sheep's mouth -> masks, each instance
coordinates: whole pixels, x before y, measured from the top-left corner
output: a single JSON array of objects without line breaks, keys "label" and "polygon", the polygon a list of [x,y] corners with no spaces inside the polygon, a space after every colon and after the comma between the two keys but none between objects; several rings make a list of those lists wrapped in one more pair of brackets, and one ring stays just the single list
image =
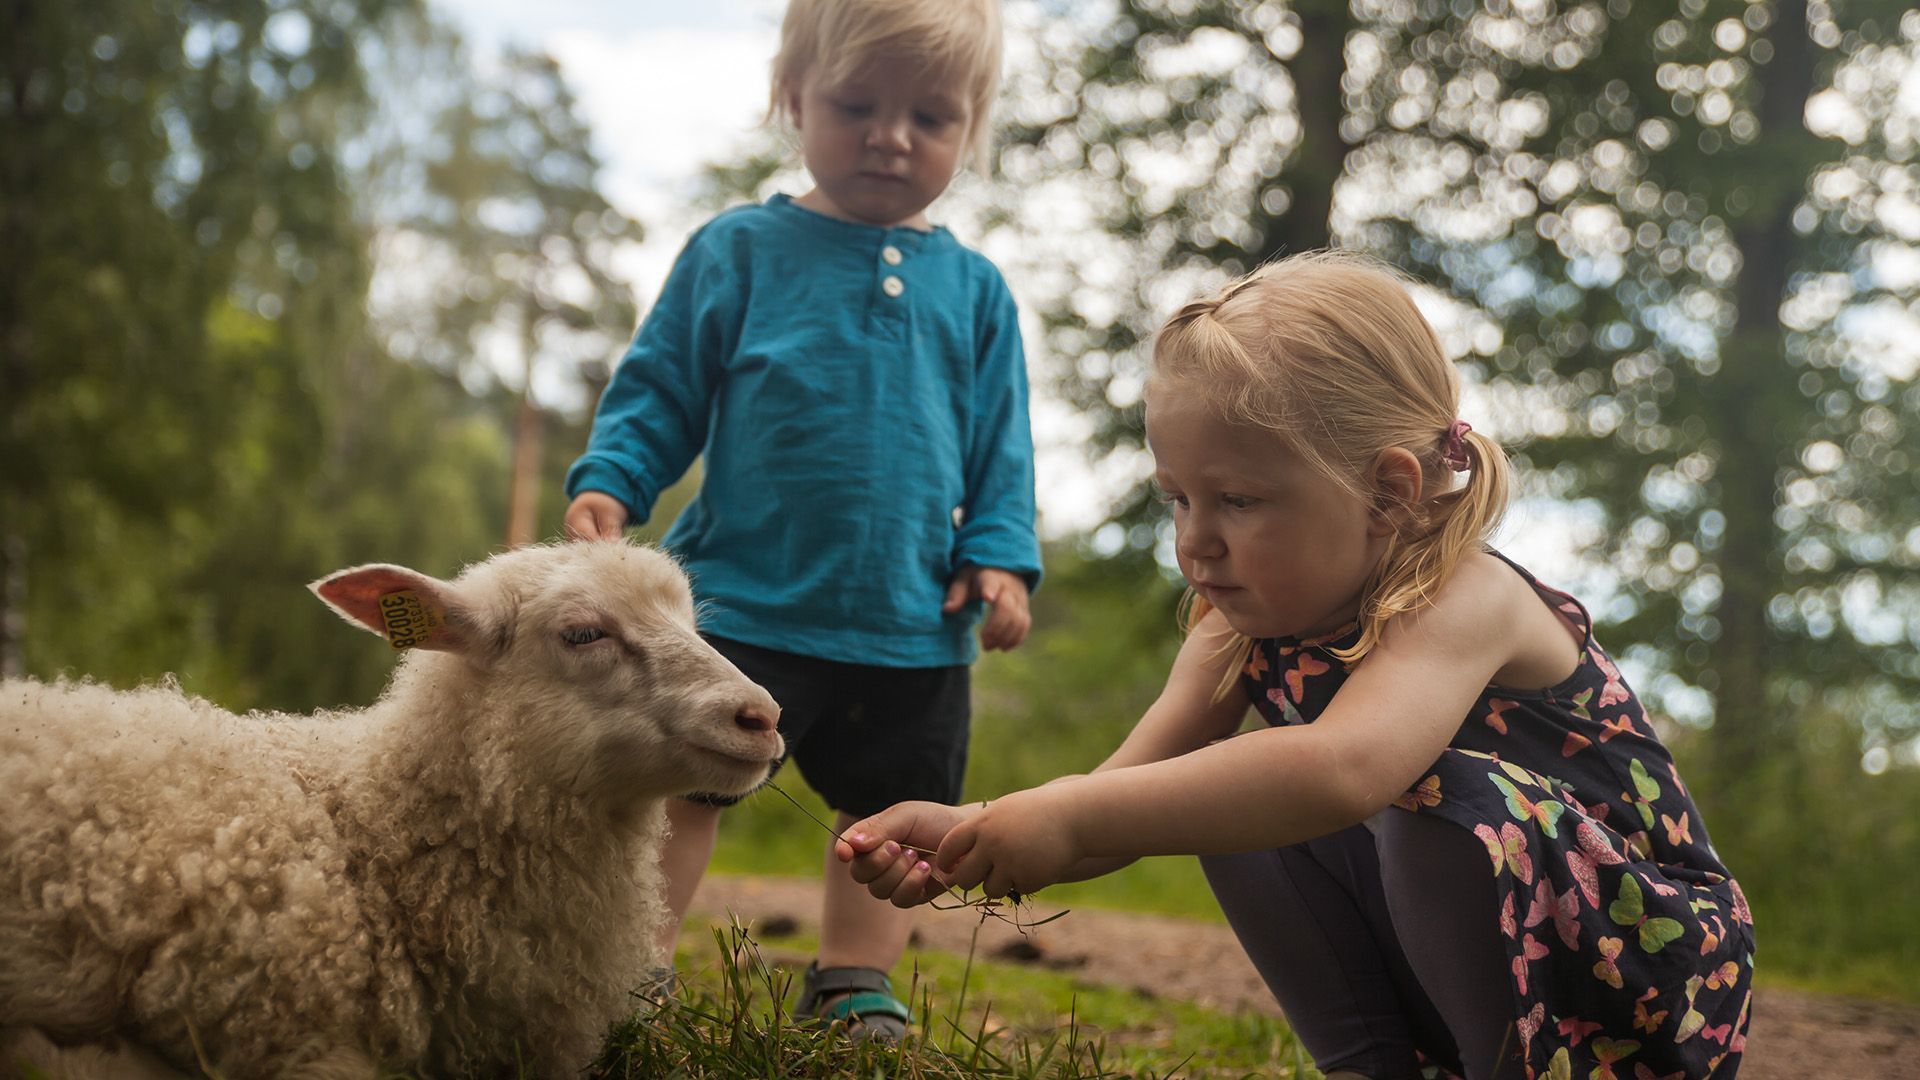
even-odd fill
[{"label": "sheep's mouth", "polygon": [[784,742],[777,741],[772,753],[744,751],[740,748],[719,746],[704,742],[697,742],[693,744],[700,751],[734,769],[769,770],[777,764],[784,751]]},{"label": "sheep's mouth", "polygon": [[697,746],[703,756],[710,760],[708,786],[715,794],[730,797],[747,795],[770,779],[779,761],[779,757],[743,756],[736,752],[705,746]]},{"label": "sheep's mouth", "polygon": [[744,767],[770,767],[780,759],[778,754],[769,757],[761,755],[746,755],[710,747],[700,747],[706,752],[727,762]]}]

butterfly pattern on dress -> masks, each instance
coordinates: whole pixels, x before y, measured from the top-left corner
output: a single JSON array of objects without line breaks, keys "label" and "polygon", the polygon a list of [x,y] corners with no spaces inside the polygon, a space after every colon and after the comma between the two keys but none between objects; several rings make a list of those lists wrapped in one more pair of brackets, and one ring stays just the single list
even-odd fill
[{"label": "butterfly pattern on dress", "polygon": [[[1529,1078],[1657,1080],[1736,1073],[1750,1018],[1753,940],[1751,915],[1737,884],[1712,849],[1702,817],[1624,676],[1593,637],[1585,608],[1514,567],[1581,637],[1579,666],[1562,684],[1540,691],[1488,686],[1438,761],[1393,803],[1401,810],[1440,816],[1481,838],[1500,898],[1496,913],[1516,992],[1516,1024]],[[1249,696],[1269,724],[1307,724],[1323,712],[1351,670],[1331,652],[1357,640],[1357,629],[1317,639],[1256,640],[1242,678]]]}]

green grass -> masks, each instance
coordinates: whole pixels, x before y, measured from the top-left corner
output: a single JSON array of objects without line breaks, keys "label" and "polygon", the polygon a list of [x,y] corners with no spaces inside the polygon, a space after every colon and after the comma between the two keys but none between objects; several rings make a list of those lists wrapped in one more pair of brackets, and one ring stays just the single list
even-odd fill
[{"label": "green grass", "polygon": [[838,1026],[824,1030],[796,1027],[785,1015],[797,995],[798,973],[816,943],[804,937],[775,938],[763,949],[739,925],[683,935],[678,959],[684,980],[677,1000],[656,1014],[638,1016],[616,1032],[595,1077],[611,1078],[863,1077],[1046,1080],[1260,1077],[1287,1080],[1319,1077],[1286,1025],[1261,1013],[1230,1014],[1086,983],[1066,975],[960,956],[924,953],[893,974],[916,1010],[915,1037],[893,1048],[851,1043]]}]

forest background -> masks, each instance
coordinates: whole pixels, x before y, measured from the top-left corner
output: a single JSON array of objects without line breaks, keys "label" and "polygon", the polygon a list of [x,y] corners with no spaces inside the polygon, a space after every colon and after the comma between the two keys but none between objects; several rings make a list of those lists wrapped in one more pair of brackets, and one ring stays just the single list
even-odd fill
[{"label": "forest background", "polygon": [[[1174,0],[1072,5],[1008,0],[1010,60],[995,174],[958,183],[941,215],[1005,268],[1026,311],[1035,388],[1069,420],[1093,513],[1054,533],[1029,645],[979,665],[972,792],[986,796],[1094,765],[1153,697],[1177,642],[1166,520],[1146,494],[1138,403],[1147,333],[1187,294],[1276,255],[1338,244],[1405,266],[1470,384],[1465,415],[1515,452],[1525,521],[1549,523],[1568,554],[1556,583],[1580,593],[1682,759],[1721,852],[1746,885],[1760,928],[1762,979],[1920,1001],[1920,486],[1920,14],[1897,0],[1300,1]],[[589,406],[649,300],[618,269],[645,226],[608,202],[592,132],[552,57],[511,49],[483,61],[421,0],[99,0],[86,19],[54,0],[10,0],[0,18],[0,672],[135,684],[174,671],[185,688],[234,708],[302,709],[369,701],[392,659],[311,601],[304,583],[342,565],[391,560],[443,575],[502,546],[556,533],[564,468],[584,444]],[[728,827],[721,869],[815,873],[818,829],[782,803],[760,799]],[[1191,862],[1161,859],[1059,894],[1068,901],[1215,917]],[[706,172],[704,210],[798,185],[790,152],[769,132]],[[698,480],[673,489],[642,535],[657,538]]]}]

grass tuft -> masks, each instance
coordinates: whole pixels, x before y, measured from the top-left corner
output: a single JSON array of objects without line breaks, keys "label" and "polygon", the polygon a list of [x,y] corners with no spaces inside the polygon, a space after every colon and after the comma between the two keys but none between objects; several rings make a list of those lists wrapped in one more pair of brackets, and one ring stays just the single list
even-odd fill
[{"label": "grass tuft", "polygon": [[850,1039],[844,1024],[806,1025],[787,1020],[787,1005],[796,994],[797,978],[788,962],[768,960],[749,931],[736,921],[713,930],[711,950],[688,950],[690,976],[680,984],[677,996],[657,1007],[649,1003],[611,1033],[606,1053],[589,1075],[594,1080],[734,1080],[741,1077],[848,1078],[888,1077],[902,1080],[1094,1080],[1246,1077],[1300,1080],[1315,1076],[1290,1032],[1278,1020],[1252,1013],[1229,1017],[1180,1003],[1142,999],[1128,992],[1081,986],[1060,975],[930,953],[912,968],[907,997],[915,1012],[914,1030],[904,1042],[888,1045]]}]

